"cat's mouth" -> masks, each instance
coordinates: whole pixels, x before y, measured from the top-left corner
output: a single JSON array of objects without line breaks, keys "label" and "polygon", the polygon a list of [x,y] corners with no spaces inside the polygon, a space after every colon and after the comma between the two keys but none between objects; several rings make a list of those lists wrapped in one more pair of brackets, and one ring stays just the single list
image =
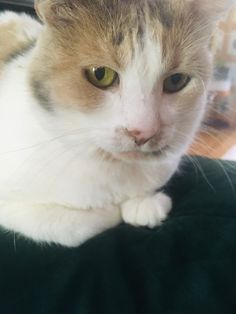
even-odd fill
[{"label": "cat's mouth", "polygon": [[103,157],[113,160],[118,160],[131,161],[135,160],[139,161],[146,160],[150,160],[158,158],[158,159],[164,157],[166,154],[169,147],[167,144],[166,146],[154,151],[147,152],[135,150],[126,151],[114,152],[110,152],[100,148],[98,151],[99,155],[102,154]]},{"label": "cat's mouth", "polygon": [[167,146],[163,148],[158,150],[149,152],[137,151],[126,151],[114,153],[112,153],[112,155],[115,159],[128,160],[140,160],[158,158],[164,155],[165,152],[168,147]]}]

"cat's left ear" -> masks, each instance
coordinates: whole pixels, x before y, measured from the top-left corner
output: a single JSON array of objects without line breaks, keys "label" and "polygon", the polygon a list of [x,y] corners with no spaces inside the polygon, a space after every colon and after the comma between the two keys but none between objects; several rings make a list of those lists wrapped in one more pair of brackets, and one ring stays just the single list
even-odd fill
[{"label": "cat's left ear", "polygon": [[204,15],[209,23],[216,23],[226,15],[227,15],[236,3],[236,0],[186,0],[193,4],[195,10],[196,10],[200,13],[198,14]]},{"label": "cat's left ear", "polygon": [[38,16],[41,20],[44,23],[49,25],[58,27],[60,26],[64,27],[70,25],[72,22],[72,18],[73,6],[72,8],[73,1],[71,0],[36,0],[35,3],[35,9]]}]

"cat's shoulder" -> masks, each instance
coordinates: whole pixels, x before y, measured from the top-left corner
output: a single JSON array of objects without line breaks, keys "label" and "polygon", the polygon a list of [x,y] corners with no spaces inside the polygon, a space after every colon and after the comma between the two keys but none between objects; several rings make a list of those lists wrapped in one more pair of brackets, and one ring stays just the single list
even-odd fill
[{"label": "cat's shoulder", "polygon": [[0,14],[0,67],[11,60],[15,58],[19,55],[21,55],[33,45],[37,39],[42,27],[40,23],[35,19],[28,15],[23,13],[19,14],[10,11],[6,11]]}]

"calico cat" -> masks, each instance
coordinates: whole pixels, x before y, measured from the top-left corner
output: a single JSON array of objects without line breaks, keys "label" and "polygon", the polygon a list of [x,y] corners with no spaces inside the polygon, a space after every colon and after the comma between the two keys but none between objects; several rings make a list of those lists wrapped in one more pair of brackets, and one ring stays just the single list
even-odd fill
[{"label": "calico cat", "polygon": [[40,242],[57,243],[67,246],[76,246],[100,232],[119,224],[122,220],[136,226],[156,227],[166,218],[171,208],[171,199],[157,190],[164,186],[177,169],[179,162],[192,140],[204,113],[208,83],[211,75],[212,55],[209,47],[213,31],[218,21],[231,4],[224,0],[50,0],[37,0],[35,8],[44,26],[27,16],[6,12],[0,16],[0,56],[1,60],[0,79],[0,226]]}]

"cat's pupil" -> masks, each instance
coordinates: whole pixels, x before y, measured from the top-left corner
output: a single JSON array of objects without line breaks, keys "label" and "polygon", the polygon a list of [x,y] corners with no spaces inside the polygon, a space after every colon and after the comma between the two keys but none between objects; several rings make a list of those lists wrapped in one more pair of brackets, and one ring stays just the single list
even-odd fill
[{"label": "cat's pupil", "polygon": [[99,81],[103,80],[105,75],[105,68],[103,67],[99,68],[97,68],[94,73],[95,73],[96,79]]},{"label": "cat's pupil", "polygon": [[171,76],[171,80],[173,85],[179,85],[177,84],[181,83],[183,77],[182,74],[176,74]]}]

